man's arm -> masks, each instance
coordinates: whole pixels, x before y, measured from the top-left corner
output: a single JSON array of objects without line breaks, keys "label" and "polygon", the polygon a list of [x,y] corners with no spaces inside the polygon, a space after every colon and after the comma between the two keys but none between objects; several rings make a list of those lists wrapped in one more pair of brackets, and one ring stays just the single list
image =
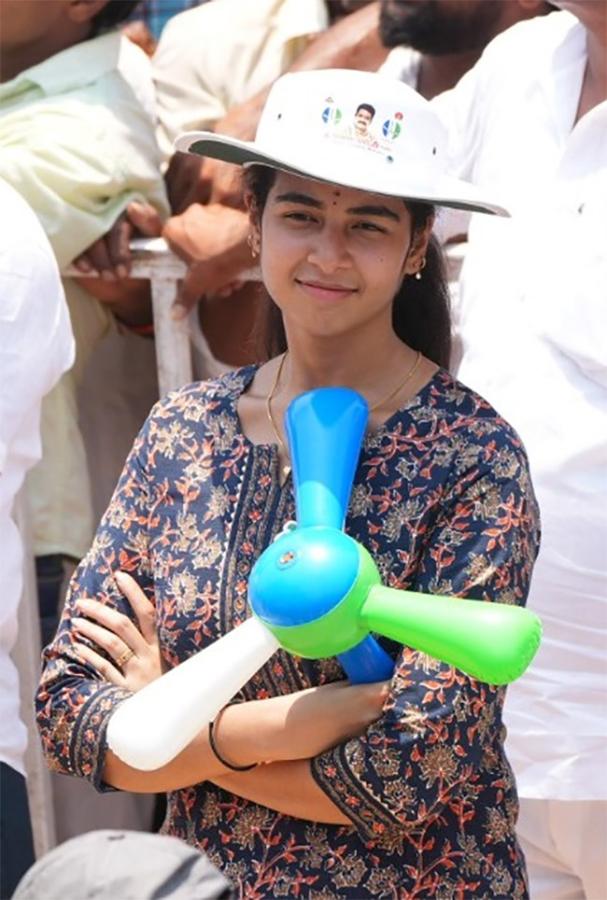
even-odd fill
[{"label": "man's arm", "polygon": [[131,260],[130,241],[134,236],[158,237],[162,230],[162,220],[157,210],[151,204],[133,201],[116,220],[110,230],[91,245],[85,252],[75,259],[73,265],[83,276],[77,279],[89,293],[109,308],[119,321],[131,328],[151,325],[152,314],[150,284],[148,280],[129,278]]},{"label": "man's arm", "polygon": [[301,71],[310,69],[337,68],[356,69],[364,71],[375,71],[385,61],[388,51],[381,43],[378,30],[380,6],[379,2],[374,2],[342,18],[315,39],[301,54],[289,71]]}]

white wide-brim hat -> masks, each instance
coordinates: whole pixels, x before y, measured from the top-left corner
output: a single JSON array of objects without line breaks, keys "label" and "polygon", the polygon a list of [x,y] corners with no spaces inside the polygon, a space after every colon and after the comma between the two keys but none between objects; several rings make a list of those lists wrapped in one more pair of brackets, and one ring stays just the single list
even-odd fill
[{"label": "white wide-brim hat", "polygon": [[506,216],[510,215],[502,205],[487,198],[474,185],[448,174],[447,131],[429,103],[410,87],[386,75],[350,70],[316,70],[283,75],[273,84],[262,113],[254,143],[207,131],[189,132],[177,137],[175,149],[246,166],[260,164],[313,179],[385,195],[427,202],[441,206]]}]

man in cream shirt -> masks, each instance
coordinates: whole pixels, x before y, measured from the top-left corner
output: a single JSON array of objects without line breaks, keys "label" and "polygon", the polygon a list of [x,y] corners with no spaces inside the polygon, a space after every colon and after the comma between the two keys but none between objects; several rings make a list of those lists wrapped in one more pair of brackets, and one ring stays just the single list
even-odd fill
[{"label": "man in cream shirt", "polygon": [[[50,240],[61,270],[109,230],[131,200],[146,199],[164,216],[168,211],[159,167],[160,157],[155,138],[154,95],[148,61],[143,52],[116,31],[97,33],[105,26],[113,25],[134,6],[133,2],[97,0],[82,4],[73,0],[3,0],[0,46],[0,175],[13,185],[34,210]],[[84,284],[68,278],[64,282],[77,349],[75,364],[46,399],[42,410],[43,460],[31,475],[29,487],[36,557],[81,557],[91,543],[93,524],[88,466],[78,422],[77,390],[91,352],[119,320],[136,328],[147,314],[146,302],[137,283],[118,280],[110,270]]]}]

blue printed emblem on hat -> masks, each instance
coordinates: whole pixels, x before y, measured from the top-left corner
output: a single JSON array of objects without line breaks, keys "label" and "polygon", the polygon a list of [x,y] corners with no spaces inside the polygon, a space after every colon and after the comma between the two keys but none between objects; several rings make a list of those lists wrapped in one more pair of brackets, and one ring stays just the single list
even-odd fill
[{"label": "blue printed emblem on hat", "polygon": [[402,130],[402,126],[401,124],[403,117],[403,113],[397,112],[394,117],[386,120],[382,126],[382,132],[385,137],[391,140],[395,140],[400,134]]},{"label": "blue printed emblem on hat", "polygon": [[322,113],[322,118],[325,124],[334,126],[338,125],[342,117],[342,112],[335,104],[334,100],[329,96],[325,101],[328,105],[324,109]]}]

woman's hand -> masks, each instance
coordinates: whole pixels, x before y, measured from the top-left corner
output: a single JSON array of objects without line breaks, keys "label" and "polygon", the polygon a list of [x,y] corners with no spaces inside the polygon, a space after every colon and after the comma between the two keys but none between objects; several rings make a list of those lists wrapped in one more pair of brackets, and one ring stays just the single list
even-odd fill
[{"label": "woman's hand", "polygon": [[79,611],[88,618],[75,617],[72,624],[76,633],[88,639],[108,654],[112,662],[85,644],[77,641],[75,645],[78,655],[95,669],[107,680],[134,693],[163,674],[163,666],[155,624],[155,608],[131,576],[122,572],[117,572],[114,577],[119,588],[135,612],[139,628],[126,616],[97,601],[88,599],[77,599],[76,604]]},{"label": "woman's hand", "polygon": [[284,742],[282,759],[312,757],[344,741],[361,734],[381,716],[389,691],[389,682],[353,685],[345,681],[318,687],[292,695],[291,703],[277,710],[281,732]]},{"label": "woman's hand", "polygon": [[252,701],[227,707],[222,714],[214,735],[222,756],[237,766],[258,760],[273,761],[311,758],[350,738],[363,733],[367,727],[380,717],[389,691],[389,682],[360,685],[352,685],[343,681],[265,700]]}]

